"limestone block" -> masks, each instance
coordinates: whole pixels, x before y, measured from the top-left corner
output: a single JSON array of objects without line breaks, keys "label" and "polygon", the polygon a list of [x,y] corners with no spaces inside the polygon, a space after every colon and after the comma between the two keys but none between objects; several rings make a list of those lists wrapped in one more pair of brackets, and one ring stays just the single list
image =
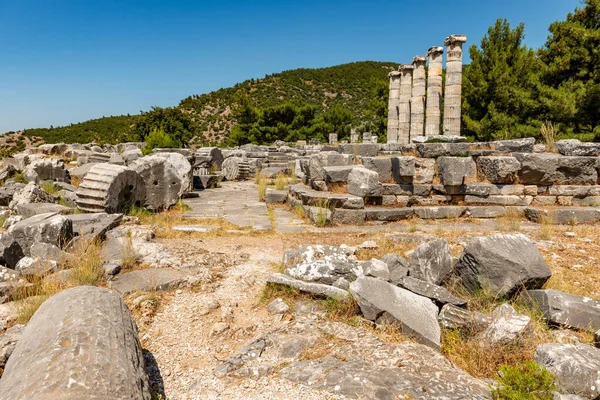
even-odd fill
[{"label": "limestone block", "polygon": [[349,296],[347,291],[330,285],[311,282],[307,282],[293,278],[284,274],[276,273],[269,276],[267,280],[267,283],[283,285],[292,287],[304,292],[310,293],[314,295],[333,298],[343,300],[348,299]]},{"label": "limestone block", "polygon": [[452,257],[449,250],[448,242],[444,239],[437,240],[421,244],[414,251],[411,257],[409,269],[409,275],[415,278],[437,285],[439,285],[447,280],[452,271]]},{"label": "limestone block", "polygon": [[505,345],[512,343],[532,329],[532,325],[531,318],[525,315],[518,314],[514,308],[506,302],[494,309],[491,316],[492,320],[482,335],[482,339],[488,344],[494,345],[498,344]]},{"label": "limestone block", "polygon": [[414,161],[414,169],[413,184],[423,184],[432,183],[435,172],[435,159],[417,158]]},{"label": "limestone block", "polygon": [[24,173],[25,177],[31,182],[38,182],[44,180],[70,182],[69,172],[64,165],[63,161],[55,158],[44,159],[36,160],[31,163],[25,168]]},{"label": "limestone block", "polygon": [[415,336],[417,340],[436,349],[440,349],[440,328],[437,321],[438,309],[428,297],[421,296],[376,278],[360,277],[350,284],[350,292],[359,305],[366,319],[375,321],[381,318],[388,321],[396,321],[401,323],[404,331]]},{"label": "limestone block", "polygon": [[455,296],[442,286],[439,286],[432,283],[421,280],[411,276],[406,276],[398,280],[395,284],[412,292],[431,299],[435,301],[438,305],[442,306],[445,304],[452,304],[458,306],[466,306],[467,301],[459,298]]},{"label": "limestone block", "polygon": [[378,173],[380,182],[391,182],[392,178],[392,159],[390,158],[363,157],[362,161],[364,166],[368,169],[374,171]]},{"label": "limestone block", "polygon": [[533,152],[533,147],[535,143],[535,138],[522,138],[520,139],[502,140],[494,142],[497,152],[518,152],[529,153]]},{"label": "limestone block", "polygon": [[596,143],[585,142],[585,143],[577,139],[564,139],[562,140],[558,140],[555,144],[556,149],[558,150],[560,154],[567,156],[598,156],[600,153],[600,144]]},{"label": "limestone block", "polygon": [[474,171],[473,161],[471,157],[452,157],[442,156],[437,159],[437,164],[438,174],[443,185],[456,186],[462,185],[465,179],[471,176]]},{"label": "limestone block", "polygon": [[145,198],[144,205],[147,209],[158,211],[167,209],[176,204],[181,197],[185,189],[183,179],[176,169],[167,158],[159,157],[154,155],[139,158],[139,159],[130,163],[129,167],[138,173],[143,178],[145,189]]},{"label": "limestone block", "polygon": [[[161,151],[156,151],[160,149],[154,149],[156,156],[168,159],[178,172],[182,180],[182,184],[184,192],[192,190],[193,178],[193,171],[192,164],[187,160],[193,156],[188,149],[165,149]],[[174,152],[174,150],[179,150],[179,152]]]},{"label": "limestone block", "polygon": [[127,307],[119,296],[107,289],[88,286],[83,286],[66,290],[52,297],[42,304],[25,328],[21,337],[6,365],[0,387],[0,400],[36,399],[45,400],[60,398],[65,399],[137,399],[150,400],[151,396],[148,378],[144,370],[144,361],[137,335],[137,326]]},{"label": "limestone block", "polygon": [[521,294],[521,298],[539,309],[542,313],[545,319],[552,323],[568,327],[594,331],[600,329],[600,300],[591,299],[587,297],[579,296],[550,289],[542,290],[529,290]]},{"label": "limestone block", "polygon": [[380,182],[378,173],[364,168],[355,168],[348,174],[348,193],[354,195],[361,197],[372,197],[381,196],[383,193],[383,188]]},{"label": "limestone block", "polygon": [[489,181],[491,183],[514,183],[517,179],[517,173],[520,168],[520,163],[515,157],[509,156],[483,156],[477,158],[477,172],[480,179]]},{"label": "limestone block", "polygon": [[392,177],[396,183],[403,184],[409,184],[413,183],[413,178],[415,175],[415,157],[409,156],[401,156],[399,157],[393,157],[390,159],[392,166]]},{"label": "limestone block", "polygon": [[499,297],[510,295],[523,288],[528,289],[538,289],[551,277],[550,269],[542,257],[535,243],[522,234],[507,234],[474,238],[468,243],[455,266],[455,271],[462,281],[465,288],[471,292],[484,288],[488,288]]}]

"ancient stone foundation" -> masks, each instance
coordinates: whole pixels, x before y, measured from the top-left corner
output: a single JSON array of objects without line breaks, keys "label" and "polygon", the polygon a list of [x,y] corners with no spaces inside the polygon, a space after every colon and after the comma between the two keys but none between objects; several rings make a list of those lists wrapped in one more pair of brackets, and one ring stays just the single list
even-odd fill
[{"label": "ancient stone foundation", "polygon": [[563,154],[534,152],[534,138],[482,143],[450,142],[423,143],[410,145],[373,145],[380,147],[360,149],[366,144],[340,146],[339,152],[327,151],[299,159],[304,184],[291,186],[289,200],[292,204],[306,206],[307,216],[315,205],[328,203],[332,222],[343,224],[360,224],[366,221],[397,221],[415,216],[430,219],[467,217],[480,218],[500,218],[513,210],[537,222],[544,221],[559,224],[583,223],[600,221],[600,165],[599,161],[600,146],[595,145],[595,155],[573,156],[582,148],[587,149],[586,144],[580,143],[571,147],[559,141]]}]

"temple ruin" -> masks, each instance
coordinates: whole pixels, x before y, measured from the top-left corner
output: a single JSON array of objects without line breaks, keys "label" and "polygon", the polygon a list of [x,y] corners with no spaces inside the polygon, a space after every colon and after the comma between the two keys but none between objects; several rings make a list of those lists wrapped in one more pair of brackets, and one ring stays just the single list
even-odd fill
[{"label": "temple ruin", "polygon": [[447,136],[460,136],[461,113],[462,77],[462,46],[467,40],[466,35],[450,35],[445,39],[444,44],[447,48],[446,71],[444,98],[443,126],[442,124],[442,104],[443,82],[442,71],[443,47],[431,47],[428,51],[426,56],[418,56],[414,57],[411,64],[401,64],[397,71],[390,72],[389,77],[390,81],[389,92],[387,136],[387,143],[407,144],[422,141],[415,138],[430,138],[441,134]]}]

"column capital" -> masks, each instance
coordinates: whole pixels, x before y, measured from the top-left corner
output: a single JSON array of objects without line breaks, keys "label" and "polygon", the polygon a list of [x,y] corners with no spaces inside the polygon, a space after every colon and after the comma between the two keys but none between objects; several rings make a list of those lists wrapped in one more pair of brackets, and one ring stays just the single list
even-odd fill
[{"label": "column capital", "polygon": [[389,79],[390,78],[401,76],[401,72],[399,71],[391,71],[388,75]]},{"label": "column capital", "polygon": [[454,34],[456,35],[451,35],[446,38],[443,45],[448,46],[457,43],[464,43],[468,40],[467,39],[466,35],[462,34]]},{"label": "column capital", "polygon": [[433,46],[435,47],[431,47],[428,49],[427,56],[430,56],[443,54],[444,50],[444,48],[440,46]]},{"label": "column capital", "polygon": [[401,64],[399,67],[399,72],[410,71],[414,70],[414,65],[412,64]]},{"label": "column capital", "polygon": [[414,65],[425,64],[427,60],[427,56],[415,56],[412,60],[412,61]]}]

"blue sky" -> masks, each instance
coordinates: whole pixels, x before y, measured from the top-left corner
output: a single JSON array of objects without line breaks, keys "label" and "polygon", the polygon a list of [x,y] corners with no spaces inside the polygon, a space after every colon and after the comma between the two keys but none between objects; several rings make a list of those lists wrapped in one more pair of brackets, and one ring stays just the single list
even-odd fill
[{"label": "blue sky", "polygon": [[497,18],[507,18],[512,25],[525,22],[526,44],[537,48],[545,42],[550,22],[563,19],[580,4],[580,0],[464,0],[326,1],[226,1],[30,0],[0,0],[0,132],[36,127],[59,126],[109,115],[134,114],[154,106],[173,106],[188,95],[206,93],[244,80],[299,67],[322,67],[362,60],[409,62],[414,55],[424,54],[429,46],[442,45],[447,34],[466,33],[470,44],[478,42]]}]

